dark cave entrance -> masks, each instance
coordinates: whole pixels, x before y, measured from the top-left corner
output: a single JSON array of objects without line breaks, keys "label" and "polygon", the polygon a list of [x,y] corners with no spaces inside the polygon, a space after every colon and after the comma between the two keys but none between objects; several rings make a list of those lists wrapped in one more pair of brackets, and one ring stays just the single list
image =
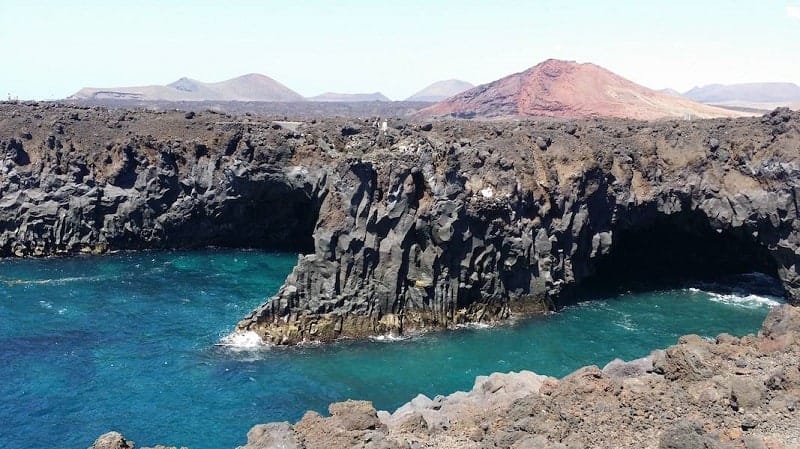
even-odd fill
[{"label": "dark cave entrance", "polygon": [[297,189],[279,180],[272,182],[255,182],[239,186],[238,198],[228,200],[209,211],[204,208],[197,208],[191,211],[191,215],[174,227],[168,227],[165,231],[164,248],[190,248],[209,247],[242,248],[294,252],[304,254],[312,253],[314,249],[313,233],[319,216],[321,199],[307,190]]},{"label": "dark cave entrance", "polygon": [[775,280],[775,284],[768,287],[773,293],[777,290],[782,293],[777,274],[777,265],[766,248],[744,229],[715,230],[702,212],[681,212],[668,215],[653,213],[645,219],[633,212],[613,229],[613,242],[609,253],[596,259],[574,288],[567,289],[556,307],[560,307],[581,300],[623,293],[684,287],[700,282],[723,282],[733,276],[748,273],[762,273]]},{"label": "dark cave entrance", "polygon": [[257,190],[241,200],[227,205],[226,210],[219,215],[226,222],[220,227],[221,233],[216,238],[222,246],[265,249],[296,252],[306,254],[314,251],[313,233],[319,214],[320,204],[306,192],[298,189],[293,189],[283,185],[268,185]]}]

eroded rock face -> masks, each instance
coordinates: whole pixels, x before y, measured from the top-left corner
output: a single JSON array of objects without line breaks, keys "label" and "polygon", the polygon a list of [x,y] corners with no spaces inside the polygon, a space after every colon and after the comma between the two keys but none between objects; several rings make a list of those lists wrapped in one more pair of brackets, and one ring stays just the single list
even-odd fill
[{"label": "eroded rock face", "polygon": [[42,105],[4,105],[0,105],[0,154],[4,155],[0,169],[0,256],[44,256],[56,254],[101,253],[109,250],[216,246],[287,248],[309,250],[319,201],[317,197],[323,173],[311,167],[299,167],[291,164],[300,143],[291,132],[271,122],[252,124],[220,114],[203,113],[191,118],[182,113],[152,113],[71,108]]},{"label": "eroded rock face", "polygon": [[412,135],[386,148],[376,147],[360,158],[343,161],[332,168],[315,233],[315,253],[303,256],[279,293],[238,324],[240,329],[258,332],[268,342],[282,344],[389,333],[411,333],[469,322],[502,320],[514,315],[549,310],[570,299],[587,279],[655,279],[760,271],[779,277],[791,302],[800,298],[798,208],[796,203],[800,149],[797,116],[783,110],[756,120],[647,123],[632,122],[502,123],[438,122],[431,130]]},{"label": "eroded rock face", "polygon": [[240,117],[204,112],[189,118],[181,112],[157,113],[7,104],[0,106],[0,195],[0,255],[28,256],[127,249],[221,245],[295,249],[305,253],[277,295],[239,322],[238,329],[254,331],[268,342],[284,344],[391,333],[409,333],[550,310],[570,300],[591,279],[654,279],[760,271],[779,277],[790,301],[800,300],[800,214],[796,200],[800,173],[800,115],[783,109],[756,119],[656,122],[611,120],[478,122],[442,121],[414,124],[395,119],[336,119],[304,123]]}]

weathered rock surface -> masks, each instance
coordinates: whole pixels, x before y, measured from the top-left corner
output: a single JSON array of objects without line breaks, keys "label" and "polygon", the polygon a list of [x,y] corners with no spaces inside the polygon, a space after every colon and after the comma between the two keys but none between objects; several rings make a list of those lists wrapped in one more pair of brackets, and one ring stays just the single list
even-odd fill
[{"label": "weathered rock surface", "polygon": [[112,431],[100,436],[89,449],[133,449],[135,446],[134,442],[126,440],[121,433]]},{"label": "weathered rock surface", "polygon": [[795,116],[781,110],[766,118],[669,123],[611,122],[484,124],[442,122],[384,149],[378,148],[339,165],[331,172],[315,233],[315,253],[303,256],[278,295],[238,324],[240,329],[255,331],[271,343],[290,343],[389,333],[410,333],[468,322],[501,320],[511,316],[550,309],[572,298],[580,284],[590,279],[666,280],[683,276],[710,276],[733,272],[762,271],[780,278],[791,302],[800,298],[800,278],[797,274],[800,240],[796,196],[800,140]]},{"label": "weathered rock surface", "polygon": [[[577,295],[579,287],[597,279],[619,282],[641,279],[656,281],[761,270],[780,279],[790,302],[800,300],[800,226],[797,191],[800,180],[800,115],[782,109],[760,118],[661,122],[611,120],[482,122],[442,121],[417,124],[388,119],[293,122],[201,112],[196,114],[117,111],[53,106],[2,104],[0,110],[0,256],[33,256],[127,249],[186,247],[210,245],[285,248],[306,252],[277,295],[239,323],[239,330],[256,332],[269,343],[291,343],[390,333],[409,333],[480,321],[494,321],[555,308]],[[706,376],[703,366],[689,363],[673,375]]]},{"label": "weathered rock surface", "polygon": [[298,166],[291,163],[296,151],[292,143],[304,140],[291,131],[293,124],[236,120],[229,116],[212,113],[149,113],[35,105],[29,106],[0,104],[0,150],[3,158],[0,177],[0,256],[38,256],[79,253],[99,253],[110,250],[207,246],[310,248],[320,186],[325,174],[313,166]]},{"label": "weathered rock surface", "polygon": [[[430,399],[421,395],[391,413],[375,410],[369,402],[353,401],[331,404],[329,418],[310,411],[297,424],[280,423],[255,426],[248,434],[245,449],[418,448],[465,449],[504,448],[578,448],[739,449],[764,448],[781,449],[800,448],[800,322],[800,308],[784,305],[771,310],[759,334],[737,338],[722,333],[715,342],[687,335],[677,345],[630,363],[627,369],[621,369],[625,362],[615,361],[602,370],[594,366],[585,367],[559,380],[527,372],[500,374],[477,378],[473,390]],[[684,372],[684,367],[699,363],[708,369],[708,376],[667,376],[668,372]],[[664,353],[675,355],[655,364]]]}]

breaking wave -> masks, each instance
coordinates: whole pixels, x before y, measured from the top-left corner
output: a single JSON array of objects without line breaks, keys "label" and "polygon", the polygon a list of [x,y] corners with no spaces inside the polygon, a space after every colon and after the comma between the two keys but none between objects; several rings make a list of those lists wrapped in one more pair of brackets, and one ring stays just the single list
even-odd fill
[{"label": "breaking wave", "polygon": [[710,292],[706,292],[712,301],[720,303],[745,307],[750,308],[773,307],[781,304],[777,297],[761,296],[753,294],[746,295],[728,294],[723,294]]},{"label": "breaking wave", "polygon": [[268,346],[261,338],[258,334],[252,331],[239,331],[237,330],[221,338],[217,346],[223,346],[235,351],[250,351],[268,348]]}]

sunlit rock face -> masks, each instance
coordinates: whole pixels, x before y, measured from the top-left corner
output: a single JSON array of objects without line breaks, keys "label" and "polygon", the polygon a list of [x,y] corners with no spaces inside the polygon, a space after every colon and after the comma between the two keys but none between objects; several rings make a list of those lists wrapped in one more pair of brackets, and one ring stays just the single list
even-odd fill
[{"label": "sunlit rock face", "polygon": [[278,294],[238,323],[239,330],[255,332],[265,343],[291,344],[303,341],[414,333],[472,322],[491,322],[554,309],[574,298],[588,282],[672,281],[690,277],[760,271],[780,279],[790,302],[800,298],[797,184],[800,178],[798,114],[782,109],[760,118],[649,122],[624,120],[440,121],[414,123],[399,119],[333,119],[305,122],[279,121],[206,112],[134,112],[41,105],[3,105],[0,109],[0,146],[3,156],[0,210],[0,255],[33,256],[127,249],[187,247],[208,245],[292,249],[304,254]]}]

